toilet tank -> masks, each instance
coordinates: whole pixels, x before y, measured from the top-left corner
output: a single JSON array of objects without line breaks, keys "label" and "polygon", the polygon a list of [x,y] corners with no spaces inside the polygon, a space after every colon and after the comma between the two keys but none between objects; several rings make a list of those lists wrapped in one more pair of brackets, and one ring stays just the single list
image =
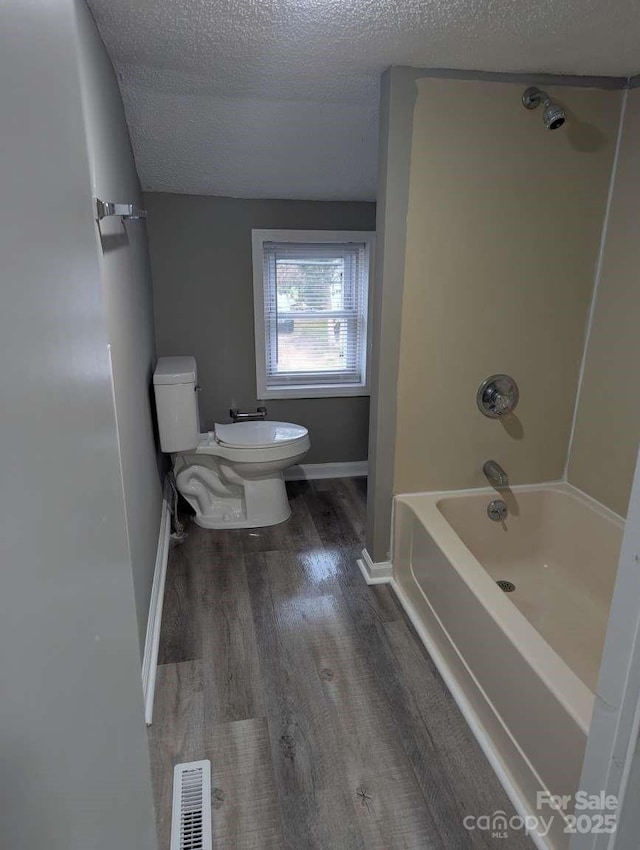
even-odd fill
[{"label": "toilet tank", "polygon": [[200,430],[198,409],[197,374],[195,358],[191,356],[159,357],[153,378],[161,450],[166,453],[186,452],[194,449],[198,446]]}]

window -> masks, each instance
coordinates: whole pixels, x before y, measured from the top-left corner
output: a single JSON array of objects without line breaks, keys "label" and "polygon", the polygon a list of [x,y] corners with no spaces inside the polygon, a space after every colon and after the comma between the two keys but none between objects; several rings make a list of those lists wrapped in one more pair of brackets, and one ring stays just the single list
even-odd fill
[{"label": "window", "polygon": [[374,236],[371,232],[275,231],[253,231],[254,300],[256,345],[257,393],[259,398],[309,397],[368,394],[369,281]]}]

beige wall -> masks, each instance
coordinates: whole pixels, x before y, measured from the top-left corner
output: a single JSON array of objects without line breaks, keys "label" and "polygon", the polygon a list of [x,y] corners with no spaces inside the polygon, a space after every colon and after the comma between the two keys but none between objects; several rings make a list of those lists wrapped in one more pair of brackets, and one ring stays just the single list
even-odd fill
[{"label": "beige wall", "polygon": [[621,515],[626,515],[640,436],[640,394],[638,384],[638,372],[640,365],[640,247],[638,228],[640,204],[640,88],[629,92],[601,271],[591,331],[588,342],[584,372],[568,469],[568,480]]},{"label": "beige wall", "polygon": [[[513,483],[558,479],[564,470],[589,306],[622,96],[621,92],[580,88],[548,87],[570,114],[566,127],[553,133],[544,129],[540,110],[526,112],[521,105],[522,84],[427,78],[418,80],[412,145],[399,376],[395,472],[395,492],[469,487],[483,485],[482,463],[492,457],[505,467]],[[522,394],[516,420],[506,425],[481,416],[474,400],[479,383],[493,372],[507,372],[517,379]]]}]

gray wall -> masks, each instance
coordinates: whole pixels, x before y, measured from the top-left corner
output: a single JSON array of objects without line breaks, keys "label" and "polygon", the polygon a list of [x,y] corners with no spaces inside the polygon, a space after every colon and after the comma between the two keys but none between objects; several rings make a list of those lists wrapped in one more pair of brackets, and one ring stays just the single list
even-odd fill
[{"label": "gray wall", "polygon": [[397,390],[406,240],[410,161],[415,93],[415,71],[405,68],[392,68],[384,73],[381,83],[379,163],[378,180],[378,220],[374,290],[374,317],[369,468],[366,543],[367,549],[374,561],[379,562],[389,558],[396,433]]},{"label": "gray wall", "polygon": [[[133,576],[141,653],[144,646],[158,539],[162,496],[154,438],[151,405],[151,380],[155,359],[152,294],[145,223],[141,222],[122,223],[119,219],[107,218],[101,224],[99,246],[103,294],[109,335],[129,545]],[[130,201],[142,205],[142,199],[117,81],[108,56],[87,7],[79,3],[81,75],[94,195],[104,200]]]},{"label": "gray wall", "polygon": [[3,455],[0,495],[1,586],[0,591],[0,785],[2,846],[20,849],[42,847],[51,850],[110,850],[117,847],[154,850],[156,843],[140,678],[136,617],[128,548],[108,344],[78,70],[76,5],[73,1],[7,0],[1,5],[0,116],[2,123],[0,233],[0,343]]},{"label": "gray wall", "polygon": [[[375,230],[375,204],[236,199],[153,193],[144,194],[149,216],[149,232],[153,282],[158,355],[193,354],[197,360],[201,385],[200,408],[203,427],[210,428],[215,421],[228,421],[228,407],[256,408],[256,396],[251,235],[252,228]],[[367,458],[369,397],[268,400],[269,418],[299,423],[309,428],[312,448],[304,462],[315,463],[363,460]]]}]

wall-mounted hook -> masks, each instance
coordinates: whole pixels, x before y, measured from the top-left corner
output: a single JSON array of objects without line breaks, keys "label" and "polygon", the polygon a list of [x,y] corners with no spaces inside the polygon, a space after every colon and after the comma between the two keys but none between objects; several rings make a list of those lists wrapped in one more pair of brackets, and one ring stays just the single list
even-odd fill
[{"label": "wall-mounted hook", "polygon": [[147,219],[147,211],[136,207],[132,204],[105,202],[97,198],[95,199],[96,211],[96,217],[99,222],[105,217],[116,216],[122,217],[123,220],[132,220]]}]

